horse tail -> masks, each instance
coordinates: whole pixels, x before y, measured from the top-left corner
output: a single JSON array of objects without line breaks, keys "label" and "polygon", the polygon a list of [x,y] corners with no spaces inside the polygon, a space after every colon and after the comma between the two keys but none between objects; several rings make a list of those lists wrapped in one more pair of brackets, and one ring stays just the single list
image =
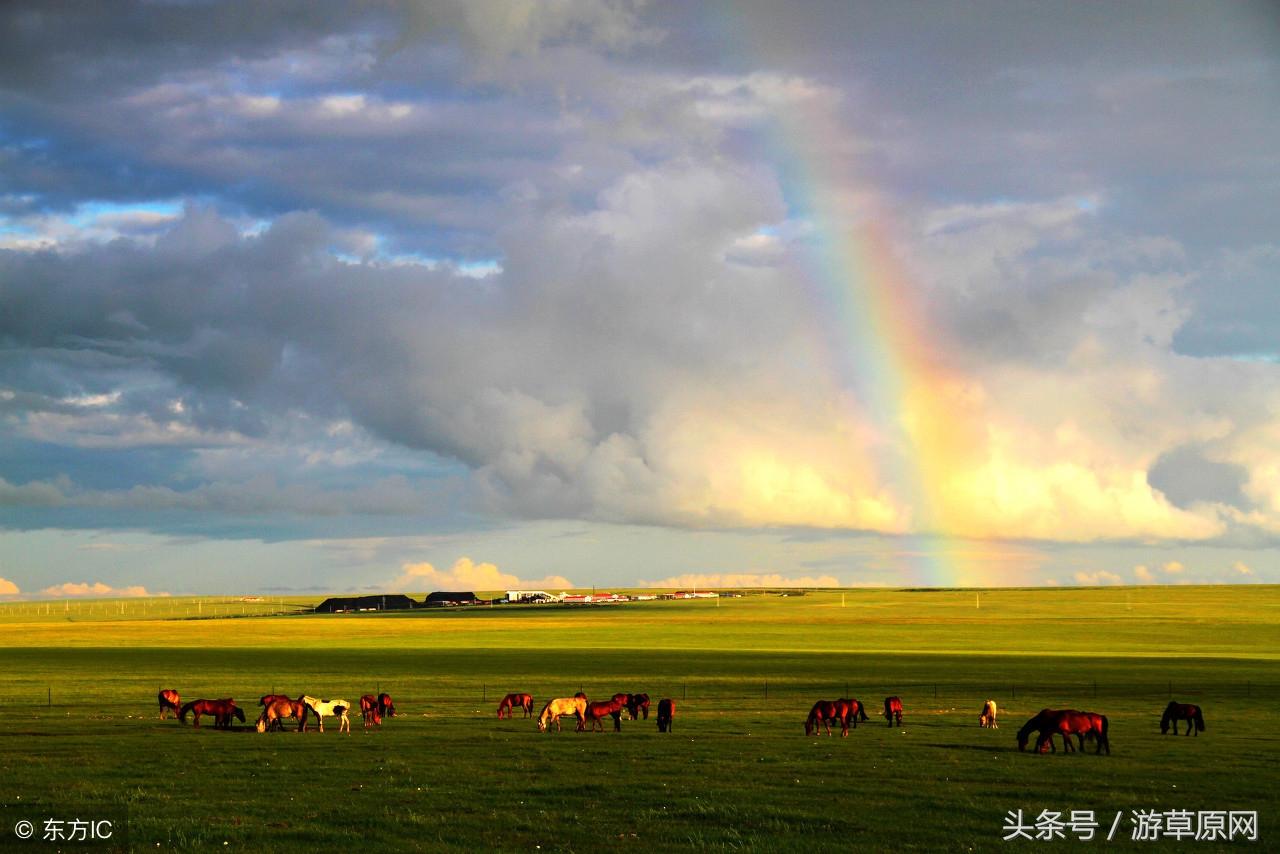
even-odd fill
[{"label": "horse tail", "polygon": [[861,721],[868,721],[869,719],[866,713],[865,705],[858,700],[858,708]]},{"label": "horse tail", "polygon": [[191,709],[199,702],[198,700],[189,702],[182,706],[179,713],[179,721],[186,724],[186,718]]},{"label": "horse tail", "polygon": [[1194,714],[1195,723],[1198,732],[1203,732],[1206,728],[1201,708],[1196,705],[1195,716]]}]

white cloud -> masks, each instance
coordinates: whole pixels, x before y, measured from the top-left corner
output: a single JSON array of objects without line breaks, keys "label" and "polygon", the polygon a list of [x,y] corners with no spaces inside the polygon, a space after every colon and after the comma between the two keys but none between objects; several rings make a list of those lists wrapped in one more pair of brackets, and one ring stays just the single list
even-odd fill
[{"label": "white cloud", "polygon": [[85,597],[106,598],[162,597],[170,595],[165,592],[150,592],[144,586],[136,585],[117,588],[101,582],[90,583],[84,582],[67,582],[62,584],[50,586],[40,591],[42,595],[58,598],[81,598]]},{"label": "white cloud", "polygon": [[1242,561],[1236,561],[1231,566],[1231,570],[1237,574],[1243,576],[1250,576],[1254,575],[1254,570]]},{"label": "white cloud", "polygon": [[1099,570],[1094,572],[1086,572],[1082,571],[1074,574],[1074,579],[1078,584],[1090,586],[1116,585],[1124,583],[1124,579],[1119,575],[1103,570]]},{"label": "white cloud", "polygon": [[755,588],[759,587],[784,588],[839,587],[841,582],[833,576],[786,576],[781,574],[725,573],[688,573],[651,581],[645,580],[640,582],[641,586],[660,588]]},{"label": "white cloud", "polygon": [[0,596],[17,596],[20,592],[18,586],[14,583],[4,578],[0,578]]},{"label": "white cloud", "polygon": [[1150,583],[1155,582],[1155,577],[1151,571],[1144,565],[1139,565],[1134,567],[1134,576],[1140,581]]},{"label": "white cloud", "polygon": [[1160,567],[1162,572],[1171,575],[1181,574],[1185,571],[1185,567],[1181,562],[1175,561],[1170,561],[1165,563]]},{"label": "white cloud", "polygon": [[501,572],[493,563],[476,563],[466,556],[458,559],[448,571],[437,570],[431,563],[407,563],[402,566],[402,575],[388,585],[388,589],[403,590],[417,590],[422,589],[443,590],[496,591],[512,589],[532,589],[561,590],[575,587],[566,577],[554,575],[536,579],[522,579],[515,575]]}]

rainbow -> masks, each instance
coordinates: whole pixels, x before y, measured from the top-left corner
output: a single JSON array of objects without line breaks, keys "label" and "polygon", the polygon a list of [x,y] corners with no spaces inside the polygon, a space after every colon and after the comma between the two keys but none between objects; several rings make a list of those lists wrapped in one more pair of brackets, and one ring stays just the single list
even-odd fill
[{"label": "rainbow", "polygon": [[878,206],[853,168],[852,158],[838,158],[830,152],[848,148],[848,134],[836,125],[822,104],[785,114],[775,148],[785,164],[790,218],[807,220],[815,230],[807,257],[807,286],[819,332],[837,382],[856,396],[862,416],[873,423],[883,447],[877,481],[893,485],[898,500],[910,513],[894,566],[913,583],[924,586],[956,586],[979,583],[983,574],[958,536],[966,529],[945,493],[959,462],[974,445],[975,428],[955,405],[971,386],[946,366],[945,349],[923,310],[920,293],[895,254],[888,214]]}]

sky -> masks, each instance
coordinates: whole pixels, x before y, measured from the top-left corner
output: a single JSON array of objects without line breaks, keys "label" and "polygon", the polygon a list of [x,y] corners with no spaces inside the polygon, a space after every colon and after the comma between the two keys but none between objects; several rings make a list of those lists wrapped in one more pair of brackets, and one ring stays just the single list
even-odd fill
[{"label": "sky", "polygon": [[548,0],[15,3],[0,6],[0,598],[596,586],[968,586],[1280,582],[1280,13],[1272,2],[892,2],[702,3]]}]

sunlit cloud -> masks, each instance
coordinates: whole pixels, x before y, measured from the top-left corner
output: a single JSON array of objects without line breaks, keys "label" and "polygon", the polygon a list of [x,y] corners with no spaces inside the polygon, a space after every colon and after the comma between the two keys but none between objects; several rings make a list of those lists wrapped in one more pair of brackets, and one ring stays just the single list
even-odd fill
[{"label": "sunlit cloud", "polygon": [[1112,585],[1125,584],[1124,579],[1120,576],[1114,573],[1103,570],[1099,570],[1092,572],[1087,572],[1083,571],[1075,573],[1073,577],[1075,582],[1082,585],[1093,586]]},{"label": "sunlit cloud", "polygon": [[118,598],[163,597],[170,595],[165,592],[150,592],[141,584],[116,588],[101,582],[67,582],[62,584],[46,587],[40,591],[41,595],[56,598]]},{"label": "sunlit cloud", "polygon": [[4,578],[0,578],[0,596],[15,596],[20,594],[20,589],[15,583]]},{"label": "sunlit cloud", "polygon": [[443,590],[498,591],[512,589],[535,589],[560,590],[574,588],[573,583],[563,576],[551,575],[536,579],[523,579],[513,574],[501,572],[493,563],[477,563],[465,556],[460,558],[447,570],[439,570],[429,563],[407,563],[403,565],[401,575],[387,585],[387,589],[404,590]]}]

